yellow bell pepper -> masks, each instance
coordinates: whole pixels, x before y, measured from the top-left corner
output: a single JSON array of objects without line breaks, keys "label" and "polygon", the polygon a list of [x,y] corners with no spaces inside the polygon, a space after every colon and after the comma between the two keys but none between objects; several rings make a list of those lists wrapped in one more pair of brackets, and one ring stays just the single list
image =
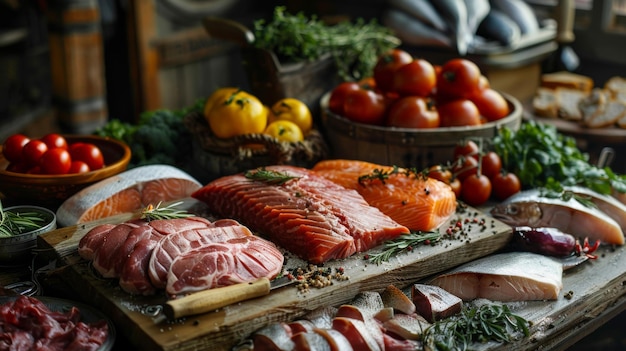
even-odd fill
[{"label": "yellow bell pepper", "polygon": [[213,93],[205,105],[204,115],[214,135],[219,138],[229,138],[239,135],[255,133],[261,133],[265,130],[268,119],[268,110],[258,98],[246,92],[239,90],[231,91],[233,90],[218,90],[213,94],[222,94],[212,99]]}]

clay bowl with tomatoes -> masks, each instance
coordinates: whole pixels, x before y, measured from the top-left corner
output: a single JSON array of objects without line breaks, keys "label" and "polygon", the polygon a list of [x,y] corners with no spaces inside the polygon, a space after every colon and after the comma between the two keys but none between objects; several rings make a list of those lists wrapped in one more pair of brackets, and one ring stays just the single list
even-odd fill
[{"label": "clay bowl with tomatoes", "polygon": [[[360,123],[341,115],[332,112],[329,108],[330,92],[323,96],[320,102],[322,113],[321,118],[324,129],[333,157],[362,160],[385,165],[394,165],[402,167],[414,167],[423,169],[436,164],[443,164],[452,160],[454,147],[461,141],[467,139],[484,138],[488,139],[494,137],[500,128],[505,127],[515,130],[519,128],[522,118],[522,107],[520,101],[506,93],[501,93],[509,107],[509,114],[500,119],[476,125],[424,128],[415,128],[393,127],[378,124]],[[360,108],[367,109],[367,103],[359,103]]]},{"label": "clay bowl with tomatoes", "polygon": [[[101,154],[103,163],[101,167],[93,170],[88,169],[80,172],[58,172],[58,174],[45,174],[39,171],[29,171],[21,169],[11,170],[14,164],[5,157],[5,152],[0,152],[0,193],[3,203],[14,205],[23,204],[43,206],[54,210],[66,199],[80,190],[103,179],[113,176],[126,170],[131,157],[130,148],[124,143],[114,139],[92,135],[62,135],[69,147],[78,143],[86,144],[92,147],[97,147]],[[51,158],[43,159],[39,162],[49,162],[44,166],[52,171],[59,167],[65,169],[64,160]],[[92,149],[86,148],[81,151],[86,154],[91,154]],[[0,150],[7,147],[6,142]]]}]

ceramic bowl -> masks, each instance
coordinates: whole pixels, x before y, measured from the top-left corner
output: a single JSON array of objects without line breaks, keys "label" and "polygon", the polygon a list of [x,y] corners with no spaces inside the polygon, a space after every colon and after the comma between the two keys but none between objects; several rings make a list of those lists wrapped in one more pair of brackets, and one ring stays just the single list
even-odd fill
[{"label": "ceramic bowl", "polygon": [[101,180],[125,171],[131,158],[130,148],[124,143],[114,139],[92,135],[64,135],[68,143],[83,142],[91,143],[99,147],[104,157],[105,167],[100,169],[84,173],[56,175],[43,175],[18,173],[5,170],[10,163],[0,154],[0,197],[4,198],[3,202],[14,205],[21,204],[34,204],[53,209],[60,205],[63,201],[80,190]]},{"label": "ceramic bowl", "polygon": [[18,264],[23,262],[31,256],[31,251],[37,244],[37,238],[40,234],[57,229],[56,214],[48,209],[43,207],[27,205],[18,205],[4,208],[2,212],[10,212],[18,214],[29,213],[37,213],[37,217],[45,219],[40,228],[24,233],[7,236],[0,236],[0,263],[7,265]]}]

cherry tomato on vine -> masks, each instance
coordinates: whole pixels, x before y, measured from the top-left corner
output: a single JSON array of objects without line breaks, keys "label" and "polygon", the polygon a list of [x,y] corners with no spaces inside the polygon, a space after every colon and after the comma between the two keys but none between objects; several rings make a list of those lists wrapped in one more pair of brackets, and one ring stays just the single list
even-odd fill
[{"label": "cherry tomato on vine", "polygon": [[439,114],[437,110],[431,102],[427,98],[418,96],[406,96],[394,101],[387,113],[387,126],[403,128],[437,128],[440,124]]},{"label": "cherry tomato on vine", "polygon": [[429,61],[422,59],[414,59],[414,60],[396,69],[393,74],[392,91],[404,96],[422,96],[424,97],[430,95],[435,87],[437,79],[434,66]]},{"label": "cherry tomato on vine", "polygon": [[343,107],[344,111],[343,115],[347,118],[355,122],[376,125],[383,125],[384,123],[387,106],[384,96],[374,91],[362,88],[357,89],[359,90],[349,90],[346,94]]},{"label": "cherry tomato on vine", "polygon": [[492,178],[501,172],[502,164],[501,158],[495,151],[490,151],[482,155],[481,160],[481,172],[489,178]]},{"label": "cherry tomato on vine", "polygon": [[90,170],[96,170],[104,167],[104,158],[102,153],[100,149],[96,146],[90,143],[84,143],[78,142],[70,145],[68,150],[72,160],[85,162],[89,166]]},{"label": "cherry tomato on vine", "polygon": [[373,77],[376,83],[376,86],[381,90],[386,92],[391,91],[393,82],[394,72],[400,67],[413,61],[413,57],[406,51],[395,48],[379,56],[376,64],[373,69]]},{"label": "cherry tomato on vine", "polygon": [[483,174],[475,174],[465,178],[462,182],[461,195],[461,199],[469,205],[472,206],[478,206],[483,204],[490,198],[492,189],[492,184],[488,177]]},{"label": "cherry tomato on vine", "polygon": [[47,150],[41,157],[39,166],[40,165],[42,173],[47,174],[67,174],[71,166],[71,158],[70,154],[67,149],[57,148],[53,148]]},{"label": "cherry tomato on vine", "polygon": [[472,140],[468,140],[456,145],[453,151],[453,155],[454,159],[458,159],[462,156],[471,156],[477,158],[480,151],[477,143]]},{"label": "cherry tomato on vine", "polygon": [[451,189],[455,194],[456,198],[460,198],[461,194],[462,185],[461,180],[455,177],[450,180],[449,184],[451,188]]},{"label": "cherry tomato on vine", "polygon": [[476,126],[482,124],[479,110],[471,100],[467,99],[459,99],[441,104],[438,107],[439,114],[442,127],[465,126]]},{"label": "cherry tomato on vine", "polygon": [[428,175],[429,177],[443,182],[449,185],[452,179],[452,172],[441,165],[435,165],[430,167],[429,166]]},{"label": "cherry tomato on vine", "polygon": [[48,149],[47,145],[43,141],[36,139],[32,139],[24,146],[22,152],[22,156],[24,160],[27,164],[31,166],[38,165],[40,159],[43,155]]},{"label": "cherry tomato on vine", "polygon": [[54,133],[49,133],[44,136],[39,140],[43,141],[47,146],[49,150],[56,147],[66,149],[68,148],[68,144],[65,138],[62,136],[58,134]]},{"label": "cherry tomato on vine", "polygon": [[464,156],[457,160],[455,165],[452,170],[455,177],[459,179],[463,182],[468,176],[477,174],[478,166],[478,160],[471,156]]},{"label": "cherry tomato on vine", "polygon": [[437,78],[437,93],[446,96],[450,96],[460,98],[468,98],[472,96],[478,88],[479,86],[481,74],[480,68],[473,62],[467,59],[460,58],[456,58],[445,62],[442,66],[438,77]]},{"label": "cherry tomato on vine", "polygon": [[501,201],[513,195],[521,190],[521,183],[518,176],[516,174],[509,172],[500,172],[494,176],[492,180],[493,194],[494,198]]},{"label": "cherry tomato on vine", "polygon": [[340,115],[344,115],[344,104],[347,92],[360,89],[359,83],[354,82],[342,82],[332,90],[329,99],[328,107],[330,111],[336,114]]},{"label": "cherry tomato on vine", "polygon": [[21,162],[22,158],[22,148],[31,140],[23,134],[13,134],[7,138],[3,144],[2,152],[4,157],[11,163]]},{"label": "cherry tomato on vine", "polygon": [[495,121],[503,118],[509,115],[510,111],[510,108],[506,99],[498,91],[491,89],[484,89],[479,91],[471,97],[471,101],[473,101],[482,116],[488,121]]}]

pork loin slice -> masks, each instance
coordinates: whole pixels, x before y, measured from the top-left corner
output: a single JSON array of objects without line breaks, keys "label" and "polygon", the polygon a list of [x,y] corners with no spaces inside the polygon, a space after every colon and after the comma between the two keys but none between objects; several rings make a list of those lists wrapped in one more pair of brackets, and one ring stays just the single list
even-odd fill
[{"label": "pork loin slice", "polygon": [[148,273],[153,285],[158,288],[165,288],[167,281],[167,276],[173,261],[179,256],[193,249],[197,249],[215,243],[224,242],[230,239],[243,237],[253,235],[249,229],[238,222],[234,220],[226,219],[220,219],[212,223],[208,223],[204,227],[191,230],[183,230],[163,237],[157,244],[151,254],[148,266]]},{"label": "pork loin slice", "polygon": [[77,249],[79,255],[86,260],[93,260],[96,251],[101,245],[103,238],[117,225],[111,224],[103,224],[95,227],[88,231],[80,240]]},{"label": "pork loin slice", "polygon": [[123,264],[120,274],[119,284],[122,290],[134,295],[142,295],[146,296],[155,294],[157,290],[151,281],[148,272],[148,264],[153,250],[163,236],[152,231],[147,235],[143,236],[140,240],[136,242]]},{"label": "pork loin slice", "polygon": [[[117,257],[116,252],[123,246],[131,231],[141,226],[131,222],[125,222],[114,227],[104,236],[99,241],[100,245],[96,248],[92,263],[97,272],[106,278],[117,278],[118,274],[116,270],[116,261]],[[98,245],[95,241],[93,245]]]},{"label": "pork loin slice", "polygon": [[170,296],[240,283],[250,282],[262,277],[274,278],[281,272],[284,259],[283,255],[274,244],[264,239],[251,235],[232,239],[222,243],[215,243],[191,250],[175,258],[168,272],[167,279],[166,291]]}]

